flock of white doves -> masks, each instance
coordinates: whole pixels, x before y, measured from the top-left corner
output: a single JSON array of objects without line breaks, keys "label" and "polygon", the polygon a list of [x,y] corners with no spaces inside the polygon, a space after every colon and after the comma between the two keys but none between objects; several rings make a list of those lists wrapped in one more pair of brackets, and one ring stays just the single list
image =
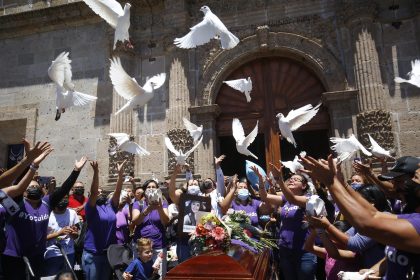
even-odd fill
[{"label": "flock of white doves", "polygon": [[[117,94],[126,99],[127,103],[118,110],[115,115],[145,106],[154,97],[154,91],[162,86],[167,78],[165,73],[158,74],[147,80],[143,87],[138,84],[135,78],[130,77],[123,68],[119,57],[112,57],[110,68],[110,78]],[[72,79],[71,63],[68,52],[63,52],[54,60],[48,70],[49,77],[56,83],[56,110],[56,122],[67,107],[85,105],[97,99],[96,97],[76,91]],[[202,21],[191,28],[189,33],[181,38],[175,38],[174,43],[177,47],[186,49],[193,48],[207,43],[212,39],[220,40],[222,49],[232,49],[239,43],[239,39],[229,31],[221,21],[206,5],[199,9],[205,14]],[[133,47],[129,39],[130,13],[131,4],[127,3],[123,8],[116,0],[83,0],[89,7],[115,29],[114,50],[118,40],[129,48]],[[292,132],[310,121],[317,113],[322,103],[314,107],[310,104],[290,111],[286,117],[281,113],[277,114],[278,122],[281,136],[296,147],[296,143]],[[329,140],[335,144],[331,147],[338,155],[338,160],[341,162],[351,157],[360,149],[366,156],[391,157],[390,152],[381,148],[373,138],[369,135],[372,146],[370,152],[364,148],[353,134],[347,139],[333,137]],[[195,144],[189,151],[176,150],[169,138],[165,137],[166,147],[174,154],[178,164],[185,165],[188,157],[202,142],[203,125],[197,126],[184,117],[183,121]],[[232,124],[233,137],[235,138],[237,151],[244,155],[258,158],[247,149],[256,138],[258,131],[258,122],[252,131],[246,137],[240,119],[234,118]],[[125,133],[112,133],[108,135],[116,138],[118,149],[134,154],[143,155],[151,154],[136,143],[130,140],[129,135]],[[247,102],[251,101],[252,84],[251,77],[223,82],[244,94]],[[407,82],[420,87],[420,59],[412,62],[412,71],[408,74],[411,80],[406,80],[399,78],[394,79],[397,83]],[[293,162],[282,162],[287,167],[293,169],[299,160],[297,156]]]}]

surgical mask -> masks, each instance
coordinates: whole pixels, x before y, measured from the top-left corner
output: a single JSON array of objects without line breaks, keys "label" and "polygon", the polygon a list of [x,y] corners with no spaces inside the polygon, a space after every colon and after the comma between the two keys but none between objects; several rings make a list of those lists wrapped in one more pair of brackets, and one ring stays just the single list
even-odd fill
[{"label": "surgical mask", "polygon": [[351,183],[351,188],[352,186],[353,190],[357,190],[361,188],[362,186],[363,188],[363,184],[359,183]]},{"label": "surgical mask", "polygon": [[238,191],[237,197],[241,200],[244,201],[248,199],[249,195],[249,191],[246,189],[241,189],[239,190]]},{"label": "surgical mask", "polygon": [[192,185],[188,186],[188,191],[187,189],[188,194],[194,195],[198,195],[200,193],[200,189],[198,185]]},{"label": "surgical mask", "polygon": [[57,204],[56,208],[61,211],[66,209],[68,205],[69,201],[68,199],[64,199],[62,200]]},{"label": "surgical mask", "polygon": [[263,215],[259,217],[259,218],[261,222],[266,222],[270,221],[270,216],[268,215]]},{"label": "surgical mask", "polygon": [[96,204],[100,206],[105,204],[107,201],[107,196],[103,195],[99,195],[101,196],[98,196],[96,203]]},{"label": "surgical mask", "polygon": [[82,188],[76,188],[75,190],[74,188],[73,194],[78,195],[83,195],[84,193],[84,189]]},{"label": "surgical mask", "polygon": [[33,200],[40,200],[42,196],[43,193],[42,193],[41,189],[40,189],[36,187],[35,188],[31,188],[27,189],[27,198]]}]

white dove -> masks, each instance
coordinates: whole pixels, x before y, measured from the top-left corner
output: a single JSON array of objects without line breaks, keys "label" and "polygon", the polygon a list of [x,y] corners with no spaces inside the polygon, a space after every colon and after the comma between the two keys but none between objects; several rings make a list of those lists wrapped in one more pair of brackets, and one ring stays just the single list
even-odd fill
[{"label": "white dove", "polygon": [[278,118],[278,122],[280,131],[282,137],[286,138],[288,142],[292,144],[296,147],[296,142],[293,136],[292,132],[296,130],[303,125],[309,122],[317,113],[321,104],[321,103],[314,107],[310,104],[304,106],[295,110],[291,110],[286,117],[281,113],[279,113],[275,116]]},{"label": "white dove", "polygon": [[64,113],[66,108],[73,106],[82,106],[88,104],[88,103],[97,99],[97,97],[75,91],[75,87],[72,81],[71,60],[68,58],[69,52],[63,52],[58,55],[56,59],[53,61],[48,69],[48,74],[52,81],[54,81],[56,85],[56,106],[57,108],[55,120],[59,120],[61,116],[61,113]]},{"label": "white dove", "polygon": [[420,88],[420,59],[417,59],[411,62],[412,69],[407,75],[409,76],[409,80],[404,79],[399,77],[397,77],[393,80],[397,83],[405,83],[403,82],[409,83]]},{"label": "white dove", "polygon": [[239,39],[229,31],[219,18],[214,14],[213,14],[208,6],[204,6],[200,8],[200,11],[204,13],[204,17],[202,21],[196,25],[190,28],[190,32],[181,38],[175,38],[174,43],[177,47],[189,49],[209,42],[213,38],[219,38],[221,42],[222,49],[230,49],[235,47],[239,43]]},{"label": "white dove", "polygon": [[378,158],[383,158],[388,157],[393,159],[395,158],[390,155],[390,151],[388,151],[383,148],[368,134],[369,139],[371,144],[371,148],[370,149],[373,155]]},{"label": "white dove", "polygon": [[201,144],[203,137],[201,137],[195,145],[188,151],[184,153],[182,150],[176,150],[168,137],[165,137],[165,144],[169,151],[171,151],[175,156],[175,158],[177,162],[177,164],[182,166],[186,165],[186,160],[191,153]]},{"label": "white dove", "polygon": [[199,127],[184,117],[183,119],[184,125],[189,132],[194,141],[196,144],[202,134],[203,130],[203,125],[199,126]]},{"label": "white dove", "polygon": [[128,152],[132,154],[141,155],[151,155],[148,151],[141,147],[136,143],[132,141],[130,141],[130,138],[128,134],[124,133],[111,133],[107,135],[114,137],[117,140],[117,144],[120,150]]},{"label": "white dove", "polygon": [[254,157],[255,159],[259,158],[256,156],[248,150],[249,145],[254,141],[258,133],[258,120],[254,129],[245,138],[245,134],[243,128],[243,127],[239,119],[235,118],[234,117],[232,124],[232,129],[233,137],[235,138],[237,151],[241,154]]},{"label": "white dove", "polygon": [[335,151],[337,153],[338,157],[338,163],[340,163],[347,159],[351,157],[359,150],[361,150],[364,154],[368,156],[372,156],[372,155],[357,139],[353,134],[349,138],[345,139],[344,138],[332,137],[330,139],[331,142],[335,144],[336,145],[331,146],[331,149]]},{"label": "white dove", "polygon": [[369,270],[362,274],[361,274],[358,272],[347,272],[341,271],[337,274],[338,278],[338,279],[345,280],[362,280],[366,279],[367,276],[374,273],[376,271],[372,270]]},{"label": "white dove", "polygon": [[127,44],[128,48],[133,48],[130,42],[129,38],[130,16],[130,12],[131,4],[126,3],[123,10],[121,4],[114,0],[83,0],[93,11],[107,22],[111,27],[115,29],[114,38],[114,44],[113,48],[115,49],[116,43],[120,40],[123,44]]},{"label": "white dove", "polygon": [[225,81],[222,82],[226,84],[234,89],[239,91],[245,94],[246,99],[248,103],[251,101],[250,92],[251,94],[252,88],[252,81],[250,77],[246,78],[248,79],[240,79]]},{"label": "white dove", "polygon": [[121,108],[114,114],[117,115],[122,112],[131,109],[144,106],[152,99],[154,95],[154,91],[163,85],[165,81],[166,77],[165,73],[158,74],[147,80],[143,87],[140,87],[136,80],[128,75],[123,68],[119,57],[115,57],[111,60],[110,73],[110,77],[113,85],[117,93],[122,97],[129,101]]}]

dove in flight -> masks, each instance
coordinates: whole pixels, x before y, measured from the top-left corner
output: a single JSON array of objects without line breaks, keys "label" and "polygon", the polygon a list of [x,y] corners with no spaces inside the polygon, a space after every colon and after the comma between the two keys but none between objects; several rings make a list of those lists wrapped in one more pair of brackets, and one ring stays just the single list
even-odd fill
[{"label": "dove in flight", "polygon": [[[299,171],[300,169],[304,169],[304,166],[302,165],[300,160],[298,156],[296,155],[293,160],[294,161],[280,161],[282,165],[283,165],[287,168],[293,173],[296,174],[300,174]],[[305,157],[306,156],[306,152],[302,151],[300,154],[301,157]]]},{"label": "dove in flight", "polygon": [[373,270],[369,270],[362,274],[361,274],[358,272],[348,272],[340,271],[337,275],[339,280],[362,280],[367,279],[366,277],[371,274],[375,273],[375,271]]},{"label": "dove in flight", "polygon": [[256,156],[248,150],[249,145],[254,141],[258,133],[258,120],[256,125],[252,131],[245,138],[245,135],[243,127],[239,119],[235,118],[234,117],[232,124],[232,130],[233,136],[236,142],[236,147],[238,152],[241,154],[254,157],[255,159],[259,158]]},{"label": "dove in flight", "polygon": [[169,151],[171,151],[175,156],[175,157],[177,164],[182,166],[186,165],[186,160],[191,153],[201,144],[203,137],[201,137],[195,145],[188,151],[184,153],[182,150],[176,150],[171,141],[168,137],[165,137],[165,144]]},{"label": "dove in flight", "polygon": [[120,41],[124,44],[126,44],[128,48],[134,48],[130,42],[129,38],[130,16],[130,12],[131,4],[127,3],[125,4],[124,9],[121,4],[114,0],[83,0],[93,11],[107,22],[111,27],[115,29],[114,38],[114,44],[113,48],[115,49],[117,41]]},{"label": "dove in flight", "polygon": [[372,156],[372,155],[357,139],[354,135],[352,135],[347,139],[335,137],[330,137],[330,141],[335,144],[330,148],[333,150],[337,153],[338,157],[338,163],[340,163],[347,159],[351,157],[359,150],[361,150],[364,154],[368,156]]},{"label": "dove in flight", "polygon": [[189,132],[194,141],[196,144],[202,134],[203,130],[203,125],[199,126],[199,127],[184,117],[183,119],[184,125]]},{"label": "dove in flight", "polygon": [[412,70],[407,74],[409,78],[409,80],[404,79],[399,77],[397,77],[393,80],[397,83],[409,83],[415,86],[420,88],[420,59],[417,59],[411,62]]},{"label": "dove in flight", "polygon": [[296,130],[303,125],[309,122],[317,113],[322,103],[320,103],[314,107],[310,104],[304,106],[295,110],[291,110],[285,118],[282,113],[278,113],[276,116],[278,119],[278,123],[280,131],[282,137],[286,138],[287,141],[292,144],[296,147],[296,142],[293,136],[292,132]]},{"label": "dove in flight", "polygon": [[146,150],[133,141],[130,141],[130,138],[128,134],[124,133],[111,133],[107,135],[114,137],[116,139],[118,147],[120,150],[125,151],[132,154],[139,155],[150,155],[150,153]]},{"label": "dove in flight", "polygon": [[176,38],[173,43],[178,47],[188,49],[208,43],[212,38],[216,38],[220,39],[222,49],[230,49],[235,47],[239,43],[239,39],[229,31],[219,18],[214,14],[213,14],[208,6],[204,6],[200,8],[200,11],[204,13],[204,17],[202,21],[196,25],[190,28],[190,32],[181,38]]},{"label": "dove in flight", "polygon": [[136,80],[128,75],[123,68],[119,57],[115,57],[111,60],[110,73],[110,77],[113,85],[118,95],[129,101],[125,105],[116,112],[115,115],[127,110],[146,105],[154,96],[154,90],[158,89],[164,84],[166,77],[165,73],[158,74],[147,80],[143,87],[138,84]]},{"label": "dove in flight", "polygon": [[395,158],[391,156],[390,151],[388,151],[383,148],[368,134],[369,139],[371,144],[371,148],[370,149],[373,155],[378,158],[384,158],[386,157],[394,159]]},{"label": "dove in flight", "polygon": [[223,82],[232,88],[241,92],[244,93],[247,101],[249,103],[251,100],[250,94],[252,90],[252,81],[250,77],[246,78],[248,79],[239,79],[227,81],[223,81]]},{"label": "dove in flight", "polygon": [[97,97],[75,91],[75,86],[72,82],[72,76],[71,61],[68,57],[70,52],[63,52],[58,55],[56,59],[53,61],[48,69],[48,74],[50,78],[56,85],[56,115],[55,119],[56,121],[60,119],[62,113],[64,113],[66,109],[72,106],[82,106],[87,104],[97,99]]}]

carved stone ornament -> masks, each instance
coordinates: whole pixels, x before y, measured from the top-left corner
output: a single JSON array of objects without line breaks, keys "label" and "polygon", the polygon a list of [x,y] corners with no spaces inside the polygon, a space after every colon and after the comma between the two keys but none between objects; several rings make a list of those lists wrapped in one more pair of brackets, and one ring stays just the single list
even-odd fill
[{"label": "carved stone ornament", "polygon": [[[167,136],[171,141],[175,149],[185,152],[189,150],[194,146],[193,139],[189,134],[188,130],[184,129],[172,129],[167,132]],[[169,173],[175,169],[176,163],[175,157],[173,153],[168,150],[168,167]],[[190,170],[194,173],[194,153],[192,153],[187,159],[186,161],[189,166]]]},{"label": "carved stone ornament", "polygon": [[369,133],[378,143],[378,144],[387,150],[391,150],[395,148],[394,141],[394,136],[392,132],[392,128],[391,115],[389,112],[382,110],[374,110],[370,111],[366,111],[361,113],[356,116],[357,122],[358,139],[366,148],[371,146],[368,136]]},{"label": "carved stone ornament", "polygon": [[[124,151],[122,151],[118,148],[116,140],[114,137],[110,137],[109,147],[108,151],[109,155],[109,171],[108,169],[109,178],[118,178],[117,164],[121,164],[124,160],[128,160],[127,161],[124,167],[124,174],[129,174],[134,177],[134,169],[135,155]],[[134,136],[130,136],[130,140],[132,141],[134,140]]]},{"label": "carved stone ornament", "polygon": [[267,48],[268,46],[268,39],[269,27],[266,25],[262,26],[257,27],[256,32],[257,37],[259,45],[262,48]]}]

